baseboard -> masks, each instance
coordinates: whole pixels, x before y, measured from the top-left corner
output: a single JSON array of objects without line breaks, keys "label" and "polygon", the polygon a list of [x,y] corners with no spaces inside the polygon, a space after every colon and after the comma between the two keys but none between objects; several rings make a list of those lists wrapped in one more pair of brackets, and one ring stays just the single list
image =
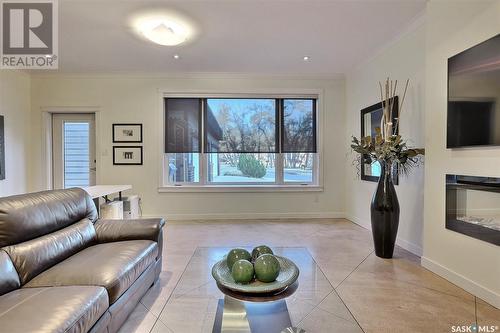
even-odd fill
[{"label": "baseboard", "polygon": [[[423,251],[422,247],[415,244],[399,237],[398,237],[396,241],[396,244],[402,248],[420,257],[423,255]],[[361,219],[352,215],[348,214],[346,214],[345,218],[358,225],[366,229],[371,231],[371,223],[365,219]]]},{"label": "baseboard", "polygon": [[165,218],[169,221],[201,220],[226,220],[231,219],[238,220],[261,219],[303,219],[312,218],[316,219],[331,218],[344,218],[346,213],[340,212],[295,212],[293,213],[229,213],[195,214],[168,214]]},{"label": "baseboard", "polygon": [[495,307],[500,309],[500,295],[486,288],[467,278],[462,275],[455,272],[432,260],[422,256],[421,261],[421,265],[431,271],[439,275],[453,283],[462,288],[468,292],[480,298]]},{"label": "baseboard", "polygon": [[402,248],[420,257],[423,255],[423,248],[415,244],[404,239],[399,238],[396,240],[396,244]]},{"label": "baseboard", "polygon": [[348,214],[346,214],[345,218],[354,223],[368,230],[371,230],[371,224],[367,221],[363,219],[361,219],[355,216]]}]

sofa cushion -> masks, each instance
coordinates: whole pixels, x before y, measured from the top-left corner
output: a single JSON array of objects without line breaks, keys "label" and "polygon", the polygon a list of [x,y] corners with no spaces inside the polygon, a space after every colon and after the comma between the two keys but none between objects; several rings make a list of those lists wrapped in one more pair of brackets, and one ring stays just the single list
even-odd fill
[{"label": "sofa cushion", "polygon": [[20,282],[19,277],[15,268],[8,254],[4,251],[0,249],[0,295],[7,293],[20,287]]},{"label": "sofa cushion", "polygon": [[84,190],[77,188],[70,189],[46,191],[0,198],[0,247],[2,247],[27,241],[66,227],[85,218],[93,222],[97,219],[97,211],[92,199]]},{"label": "sofa cushion", "polygon": [[49,234],[26,242],[9,246],[4,248],[12,260],[21,280],[21,284],[23,285],[40,273],[85,248],[93,244],[96,240],[96,233],[92,222],[86,218],[81,221],[58,231]]},{"label": "sofa cushion", "polygon": [[0,297],[0,328],[1,332],[18,333],[35,332],[39,333],[70,332],[87,332],[107,310],[109,306],[106,291],[103,287],[87,286],[69,286],[71,287],[24,288],[13,291]]},{"label": "sofa cushion", "polygon": [[35,287],[81,285],[93,285],[105,287],[108,292],[110,304],[114,303],[156,259],[158,248],[156,242],[145,240],[134,240],[94,245],[87,248],[56,265],[39,275],[26,284],[26,287]]}]

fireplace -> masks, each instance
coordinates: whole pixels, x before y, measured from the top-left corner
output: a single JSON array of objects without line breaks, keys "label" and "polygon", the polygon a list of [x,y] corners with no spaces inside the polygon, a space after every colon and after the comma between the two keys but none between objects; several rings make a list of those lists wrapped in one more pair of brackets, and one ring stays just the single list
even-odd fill
[{"label": "fireplace", "polygon": [[446,228],[496,245],[500,245],[500,178],[468,176],[458,175],[446,175]]}]

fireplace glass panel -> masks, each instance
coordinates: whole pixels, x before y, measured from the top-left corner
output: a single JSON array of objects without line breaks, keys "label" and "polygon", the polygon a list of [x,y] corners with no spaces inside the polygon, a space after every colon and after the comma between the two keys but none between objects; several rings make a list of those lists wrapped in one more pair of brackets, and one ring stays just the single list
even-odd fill
[{"label": "fireplace glass panel", "polygon": [[500,178],[463,176],[457,175],[447,175],[446,180],[446,228],[472,237],[498,245],[500,245]]}]

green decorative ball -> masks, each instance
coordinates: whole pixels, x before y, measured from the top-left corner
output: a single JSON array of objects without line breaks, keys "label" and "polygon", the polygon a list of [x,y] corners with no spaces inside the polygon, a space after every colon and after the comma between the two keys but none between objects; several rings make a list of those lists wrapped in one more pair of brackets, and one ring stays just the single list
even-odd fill
[{"label": "green decorative ball", "polygon": [[261,245],[256,247],[255,247],[252,252],[252,260],[255,261],[260,255],[265,254],[274,254],[270,247],[269,247],[265,245]]},{"label": "green decorative ball", "polygon": [[242,283],[245,284],[249,282],[253,279],[254,273],[254,269],[253,264],[246,260],[239,260],[234,263],[234,264],[231,271],[233,279],[238,283]]},{"label": "green decorative ball", "polygon": [[227,256],[226,261],[229,269],[231,270],[235,262],[239,260],[245,260],[249,261],[251,260],[251,256],[249,252],[247,250],[239,248],[234,249],[230,250]]},{"label": "green decorative ball", "polygon": [[271,282],[275,281],[279,274],[280,270],[280,266],[279,262],[274,255],[268,254],[263,254],[257,258],[254,263],[254,268],[256,277],[259,281],[264,282]]}]

